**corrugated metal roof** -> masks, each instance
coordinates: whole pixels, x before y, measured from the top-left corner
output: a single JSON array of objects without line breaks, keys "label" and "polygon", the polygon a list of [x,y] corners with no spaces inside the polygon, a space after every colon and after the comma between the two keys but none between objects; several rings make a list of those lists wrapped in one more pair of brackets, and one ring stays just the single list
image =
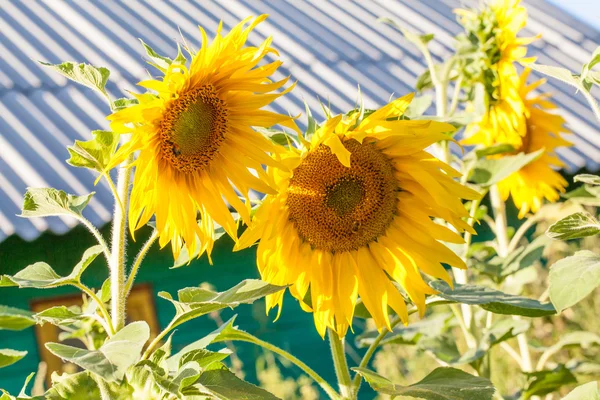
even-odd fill
[{"label": "corrugated metal roof", "polygon": [[[97,192],[86,212],[93,224],[100,225],[110,220],[112,205],[110,193],[104,182],[94,187],[92,173],[65,165],[68,154],[65,147],[75,140],[89,138],[90,130],[108,128],[104,118],[109,109],[99,96],[38,65],[34,59],[56,63],[70,60],[108,67],[112,72],[109,90],[114,97],[123,97],[125,89],[137,91],[134,85],[148,75],[139,36],[161,54],[174,54],[182,34],[193,47],[200,47],[197,25],[203,25],[208,32],[214,31],[222,18],[227,29],[246,16],[268,13],[271,17],[251,35],[250,42],[256,44],[271,34],[284,62],[278,76],[290,75],[299,82],[298,87],[273,106],[274,110],[295,114],[303,111],[303,100],[307,101],[320,118],[319,98],[328,101],[336,112],[354,107],[359,82],[368,108],[385,104],[392,93],[401,94],[410,90],[425,67],[418,50],[406,41],[398,31],[376,21],[381,16],[391,17],[412,31],[436,34],[431,46],[432,55],[438,60],[452,51],[453,37],[460,30],[451,9],[461,6],[458,0],[426,0],[349,2],[344,0],[331,1],[257,2],[250,0],[238,1],[162,2],[49,1],[2,1],[0,12],[0,241],[13,233],[31,241],[46,229],[59,234],[71,228],[75,221],[65,219],[27,220],[18,217],[25,187],[55,187],[74,194]],[[564,66],[573,70],[579,69],[600,41],[600,33],[543,0],[526,1],[530,16],[528,28],[523,35],[542,33],[543,39],[532,44],[530,52],[542,63]],[[575,148],[560,151],[571,169],[586,167],[591,170],[600,169],[600,136],[592,113],[583,99],[571,88],[552,79],[548,85],[575,135]]]}]

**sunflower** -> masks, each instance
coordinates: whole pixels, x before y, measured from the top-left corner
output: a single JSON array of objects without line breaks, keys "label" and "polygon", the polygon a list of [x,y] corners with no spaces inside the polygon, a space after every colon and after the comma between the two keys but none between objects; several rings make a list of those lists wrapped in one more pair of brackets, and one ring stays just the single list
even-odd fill
[{"label": "sunflower", "polygon": [[[400,285],[422,314],[425,309],[425,295],[435,293],[423,279],[421,273],[453,283],[443,264],[466,269],[465,263],[440,241],[462,243],[463,239],[457,232],[474,231],[462,218],[469,216],[460,199],[474,199],[480,197],[477,192],[460,184],[453,179],[461,174],[423,150],[431,144],[451,138],[445,134],[455,130],[450,124],[426,120],[399,120],[413,98],[412,94],[396,100],[360,120],[360,113],[334,117],[327,120],[302,149],[292,150],[281,158],[288,170],[268,169],[279,189],[278,195],[268,195],[254,216],[252,223],[240,238],[236,250],[248,247],[260,239],[257,250],[257,263],[262,279],[274,284],[288,285],[291,293],[306,311],[312,311],[317,331],[323,336],[327,326],[343,337],[351,325],[355,306],[359,295],[372,316],[378,329],[391,329],[388,314],[388,304],[406,324],[408,316],[405,301],[394,282]],[[283,292],[267,296],[267,312],[277,305],[281,313]],[[454,226],[456,231],[434,222],[433,218],[442,219]],[[311,302],[307,301],[309,289]]]},{"label": "sunflower", "polygon": [[523,218],[528,212],[537,212],[545,199],[551,202],[559,200],[559,193],[564,192],[568,182],[554,169],[563,167],[564,164],[555,153],[555,148],[563,146],[569,146],[573,145],[562,137],[562,133],[570,133],[564,126],[566,121],[561,116],[545,111],[557,108],[549,99],[551,95],[546,93],[528,98],[529,94],[546,81],[542,79],[528,86],[526,82],[531,70],[525,70],[520,78],[520,88],[519,92],[525,106],[526,134],[517,152],[531,153],[544,148],[542,155],[537,159],[498,183],[498,187],[505,202],[511,194],[515,206],[519,209],[519,218]]},{"label": "sunflower", "polygon": [[[281,60],[258,65],[268,53],[279,55],[271,46],[271,37],[267,38],[259,47],[245,46],[249,33],[268,16],[264,15],[253,20],[249,18],[241,22],[223,37],[220,24],[214,39],[209,45],[205,31],[200,27],[202,47],[196,54],[190,50],[192,58],[189,67],[175,61],[167,68],[158,67],[165,75],[157,79],[143,81],[138,85],[157,92],[134,95],[140,103],[108,116],[113,130],[120,133],[132,133],[131,140],[119,149],[109,167],[114,167],[135,152],[140,151],[137,159],[129,212],[129,223],[132,234],[155,214],[161,248],[171,242],[174,256],[185,246],[190,254],[207,252],[209,256],[213,245],[215,224],[219,224],[233,238],[237,240],[237,225],[225,201],[236,210],[244,221],[250,221],[250,204],[249,193],[251,189],[270,194],[275,194],[274,184],[264,171],[263,165],[280,166],[269,154],[284,151],[251,127],[269,127],[276,124],[298,129],[290,117],[261,109],[291,89],[294,85],[280,93],[272,93],[285,85],[289,77],[272,83],[268,78],[282,65]],[[245,200],[241,201],[236,190],[241,193]]]},{"label": "sunflower", "polygon": [[483,54],[484,60],[479,60],[480,64],[485,66],[481,72],[480,79],[486,88],[489,106],[488,111],[479,122],[468,127],[466,134],[467,138],[462,142],[468,145],[479,144],[490,145],[494,143],[504,143],[519,146],[526,131],[524,116],[524,105],[519,93],[519,76],[515,66],[517,62],[523,63],[532,62],[536,58],[526,58],[527,45],[538,38],[536,37],[523,38],[518,36],[519,32],[524,28],[527,22],[527,10],[520,4],[520,0],[495,0],[490,3],[488,7],[477,13],[470,10],[457,10],[459,20],[465,27],[470,37],[477,37],[479,41],[476,50],[478,55]]}]

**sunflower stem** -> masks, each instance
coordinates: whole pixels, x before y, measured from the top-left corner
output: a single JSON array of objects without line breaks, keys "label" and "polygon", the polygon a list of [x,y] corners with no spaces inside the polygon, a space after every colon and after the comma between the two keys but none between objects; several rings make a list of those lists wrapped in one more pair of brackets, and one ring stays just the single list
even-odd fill
[{"label": "sunflower stem", "polygon": [[[498,248],[498,255],[505,258],[508,254],[510,249],[509,244],[505,204],[501,197],[498,187],[495,185],[490,188],[490,200],[494,212],[496,228],[496,233]],[[521,367],[524,372],[531,372],[533,368],[531,356],[528,345],[527,337],[525,333],[524,333],[517,336],[517,341],[522,362]],[[513,316],[514,320],[519,320],[519,316]]]},{"label": "sunflower stem", "polygon": [[328,336],[330,344],[332,356],[341,396],[345,400],[350,400],[355,398],[353,391],[352,383],[348,366],[345,354],[344,341],[343,337],[340,339],[337,333],[330,329],[328,329]]},{"label": "sunflower stem", "polygon": [[[318,384],[332,400],[340,400],[340,396],[329,383],[306,364],[291,354],[280,348],[265,341],[255,338],[251,340],[240,338],[236,338],[232,341],[239,341],[251,343],[257,345],[282,357],[289,361],[298,367]],[[142,360],[147,358],[147,355],[143,355]],[[153,346],[150,344],[149,349]],[[148,353],[147,349],[146,353]]]},{"label": "sunflower stem", "polygon": [[125,306],[126,302],[125,283],[125,265],[126,231],[127,219],[126,212],[129,201],[129,186],[131,174],[131,164],[133,160],[133,154],[120,166],[117,179],[117,193],[118,199],[115,199],[115,206],[113,218],[112,238],[110,268],[111,290],[111,301],[112,323],[116,333],[125,326]]},{"label": "sunflower stem", "polygon": [[115,331],[112,324],[110,316],[106,308],[101,300],[97,296],[94,291],[83,284],[77,283],[72,286],[74,286],[89,296],[97,305],[99,310],[102,315],[101,321],[100,321],[103,326],[106,330],[109,337],[114,335]]},{"label": "sunflower stem", "polygon": [[[368,364],[375,352],[381,342],[390,331],[382,330],[370,345],[362,359],[359,365],[359,368],[366,368]],[[356,374],[353,380],[352,384],[353,388],[353,392],[357,395],[361,385],[362,380],[362,376],[360,374]],[[394,316],[390,321],[390,325],[392,329],[399,323],[402,322],[398,316]],[[407,311],[410,316],[418,310],[414,308]]]},{"label": "sunflower stem", "polygon": [[125,286],[124,292],[126,297],[130,292],[132,287],[136,276],[140,266],[147,253],[157,239],[158,237],[158,231],[154,230],[152,234],[137,254],[130,273],[127,279]]}]

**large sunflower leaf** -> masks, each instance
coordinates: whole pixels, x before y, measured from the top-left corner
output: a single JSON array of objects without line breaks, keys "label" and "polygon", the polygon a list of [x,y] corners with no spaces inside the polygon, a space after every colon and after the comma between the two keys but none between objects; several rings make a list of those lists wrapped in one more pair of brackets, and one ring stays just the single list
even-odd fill
[{"label": "large sunflower leaf", "polygon": [[565,385],[577,383],[577,379],[568,368],[561,364],[553,370],[543,370],[530,373],[526,373],[529,379],[527,386],[521,397],[525,400],[529,399],[533,396],[543,396],[553,392]]},{"label": "large sunflower leaf", "polygon": [[76,284],[80,282],[81,275],[102,251],[102,246],[98,245],[91,247],[85,251],[80,262],[76,265],[71,273],[67,277],[62,277],[55,272],[50,265],[44,262],[38,262],[28,266],[13,276],[5,275],[5,277],[13,282],[21,288],[53,288],[61,286]]},{"label": "large sunflower leaf", "polygon": [[64,306],[54,306],[38,313],[34,315],[36,321],[41,324],[48,323],[55,325],[62,325],[71,324],[77,321],[85,316],[77,306],[68,307]]},{"label": "large sunflower leaf", "polygon": [[562,240],[576,239],[600,234],[600,222],[592,215],[586,212],[579,212],[570,215],[556,222],[549,227],[546,233],[550,238]]},{"label": "large sunflower leaf", "polygon": [[192,353],[198,350],[202,350],[215,341],[221,333],[222,331],[232,329],[236,316],[235,315],[217,329],[198,340],[184,347],[183,349],[166,360],[169,370],[176,370],[181,363],[181,360],[186,357],[190,360],[198,361]]},{"label": "large sunflower leaf", "polygon": [[65,399],[74,400],[82,400],[97,399],[101,397],[97,384],[87,371],[83,371],[73,374],[67,374],[59,375],[55,373],[52,374],[52,386],[44,395],[47,400],[61,400]]},{"label": "large sunflower leaf", "polygon": [[370,384],[372,388],[378,392],[392,396],[407,396],[430,400],[491,400],[494,394],[495,390],[491,382],[487,379],[474,376],[457,369],[445,367],[446,368],[437,368],[422,380],[410,386],[403,386],[395,384],[382,376],[370,370],[363,368],[351,368],[359,374]]},{"label": "large sunflower leaf", "polygon": [[583,385],[581,385],[572,390],[570,393],[561,400],[600,400],[600,390],[598,386],[598,382],[594,381],[595,382],[589,382]]},{"label": "large sunflower leaf", "polygon": [[91,169],[99,172],[104,173],[109,162],[116,149],[119,142],[120,134],[109,131],[96,130],[92,131],[93,139],[88,141],[82,141],[76,140],[73,146],[66,147],[71,156],[66,162],[73,166]]},{"label": "large sunflower leaf", "polygon": [[574,182],[581,182],[592,185],[596,185],[596,186],[600,185],[600,176],[588,174],[579,174],[574,177]]},{"label": "large sunflower leaf", "polygon": [[29,353],[26,351],[19,351],[11,349],[0,349],[0,368],[2,368],[13,364],[25,357]]},{"label": "large sunflower leaf", "polygon": [[95,192],[81,196],[70,195],[63,191],[52,188],[28,188],[24,196],[24,202],[21,215],[20,216],[28,218],[31,217],[41,217],[67,215],[77,218],[81,218],[83,209],[85,208]]},{"label": "large sunflower leaf", "polygon": [[[200,376],[197,382],[193,387],[195,393],[208,395],[214,398],[224,400],[279,400],[276,396],[259,387],[244,381],[235,376],[229,369],[224,367],[217,369],[213,369],[203,372]],[[182,393],[186,394],[185,389]]]},{"label": "large sunflower leaf", "polygon": [[85,369],[95,373],[107,381],[112,382],[118,381],[122,379],[126,370],[138,360],[142,349],[149,337],[150,331],[147,323],[143,321],[138,321],[130,324],[123,328],[110,338],[97,350],[88,350],[57,343],[47,343],[46,348],[55,355],[62,359],[73,363]]},{"label": "large sunflower leaf", "polygon": [[427,338],[419,343],[419,349],[431,352],[436,358],[453,366],[468,364],[476,365],[492,347],[502,342],[515,337],[529,330],[530,324],[527,320],[522,320],[504,319],[495,322],[492,326],[484,330],[482,338],[480,339],[477,347],[470,349],[463,354],[459,354],[456,344],[455,338],[450,335],[446,335]]},{"label": "large sunflower leaf", "polygon": [[465,304],[473,305],[477,305],[486,310],[497,314],[516,315],[531,317],[538,317],[556,314],[554,306],[550,303],[542,303],[536,300],[514,295],[507,294],[491,288],[472,285],[462,285],[456,284],[453,291],[448,284],[442,281],[432,281],[430,286],[441,293],[437,295],[443,298]]},{"label": "large sunflower leaf", "polygon": [[544,153],[544,148],[527,154],[521,153],[511,156],[507,156],[497,159],[481,159],[476,162],[469,177],[469,180],[484,187],[488,187],[495,184],[511,175],[537,159]]},{"label": "large sunflower leaf", "polygon": [[170,324],[171,327],[175,327],[185,322],[214,311],[229,307],[234,308],[243,303],[249,304],[263,297],[281,291],[287,287],[274,285],[258,280],[245,280],[228,290],[223,292],[216,292],[209,290],[196,287],[185,288],[178,291],[178,300],[174,300],[170,294],[166,292],[159,292],[158,296],[170,301],[175,306],[176,314]]},{"label": "large sunflower leaf", "polygon": [[8,330],[17,331],[25,329],[35,324],[35,321],[33,317],[33,313],[29,311],[6,306],[0,304],[0,330]]},{"label": "large sunflower leaf", "polygon": [[567,257],[554,263],[551,268],[549,277],[550,287],[550,299],[559,312],[574,305],[590,294],[593,290],[600,286],[600,256],[590,251],[584,250],[576,253],[573,256]]},{"label": "large sunflower leaf", "polygon": [[110,101],[109,95],[106,91],[105,87],[108,81],[111,72],[107,68],[101,67],[95,67],[91,65],[83,63],[68,62],[64,62],[60,64],[53,64],[39,61],[41,65],[51,68],[58,72],[62,75],[75,82],[86,86],[99,92]]}]

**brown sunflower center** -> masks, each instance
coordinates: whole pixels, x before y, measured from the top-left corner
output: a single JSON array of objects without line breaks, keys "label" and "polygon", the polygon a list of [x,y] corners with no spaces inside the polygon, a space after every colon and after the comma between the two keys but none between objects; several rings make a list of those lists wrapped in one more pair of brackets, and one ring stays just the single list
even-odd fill
[{"label": "brown sunflower center", "polygon": [[206,85],[181,94],[179,98],[172,103],[166,111],[160,124],[159,132],[160,134],[162,155],[173,167],[182,172],[187,173],[194,172],[205,167],[215,156],[220,146],[224,140],[227,129],[227,118],[228,114],[225,102],[219,98],[213,86]]},{"label": "brown sunflower center", "polygon": [[366,245],[383,234],[395,215],[397,204],[398,183],[393,174],[394,168],[390,160],[367,138],[361,143],[353,139],[344,140],[344,147],[351,152],[351,168],[344,167],[326,145],[321,145],[309,153],[299,166],[294,170],[288,189],[287,204],[291,221],[297,230],[300,237],[314,248],[334,253],[355,250]]}]

